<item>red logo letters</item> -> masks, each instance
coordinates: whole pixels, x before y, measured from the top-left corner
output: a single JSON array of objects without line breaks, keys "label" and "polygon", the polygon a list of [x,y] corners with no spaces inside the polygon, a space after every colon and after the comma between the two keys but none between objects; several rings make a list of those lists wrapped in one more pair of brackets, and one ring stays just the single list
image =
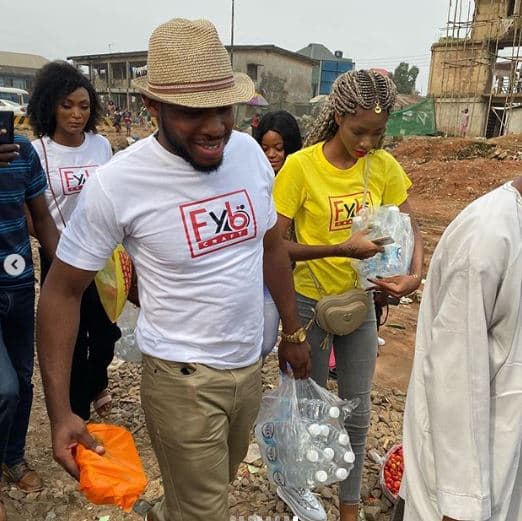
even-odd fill
[{"label": "red logo letters", "polygon": [[250,198],[245,189],[199,201],[187,203],[180,206],[185,232],[192,257],[198,257],[253,238],[257,236],[257,225],[253,208]]}]

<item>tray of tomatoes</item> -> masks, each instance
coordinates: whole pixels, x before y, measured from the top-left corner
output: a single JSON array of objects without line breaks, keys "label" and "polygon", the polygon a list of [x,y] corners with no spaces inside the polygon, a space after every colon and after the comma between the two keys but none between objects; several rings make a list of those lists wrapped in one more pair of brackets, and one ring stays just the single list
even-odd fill
[{"label": "tray of tomatoes", "polygon": [[404,468],[403,449],[402,444],[395,444],[388,452],[384,458],[380,473],[380,482],[381,488],[388,499],[394,503],[398,500],[398,495],[403,475]]}]

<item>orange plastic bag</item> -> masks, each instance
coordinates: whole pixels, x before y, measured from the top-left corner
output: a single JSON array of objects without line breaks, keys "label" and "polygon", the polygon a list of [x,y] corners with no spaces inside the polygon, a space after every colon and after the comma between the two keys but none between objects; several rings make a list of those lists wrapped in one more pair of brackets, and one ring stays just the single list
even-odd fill
[{"label": "orange plastic bag", "polygon": [[120,315],[127,299],[131,284],[132,274],[132,262],[128,254],[122,245],[118,244],[102,270],[98,272],[95,278],[95,282],[101,302],[109,318],[112,322],[116,322]]},{"label": "orange plastic bag", "polygon": [[120,506],[125,512],[130,512],[134,504],[143,492],[147,484],[147,479],[131,433],[122,427],[106,424],[88,424],[87,429],[91,435],[105,447],[105,455],[100,455],[80,445],[76,446],[75,458],[80,470],[80,489],[89,501],[97,505],[110,504]]}]

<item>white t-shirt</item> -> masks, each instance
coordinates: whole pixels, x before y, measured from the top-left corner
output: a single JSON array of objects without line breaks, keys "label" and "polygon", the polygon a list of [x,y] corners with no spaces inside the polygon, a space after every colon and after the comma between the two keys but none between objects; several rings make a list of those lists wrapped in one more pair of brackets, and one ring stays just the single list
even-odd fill
[{"label": "white t-shirt", "polygon": [[261,354],[263,319],[263,289],[262,272],[263,238],[266,231],[276,225],[276,214],[272,199],[273,170],[259,146],[251,137],[234,131],[225,149],[223,164],[212,173],[197,172],[184,160],[163,148],[152,135],[118,154],[91,177],[68,226],[62,235],[57,254],[62,261],[81,269],[96,271],[102,268],[117,243],[122,242],[132,258],[138,275],[141,310],[137,328],[137,341],[142,352],[165,360],[201,363],[220,369],[245,367],[256,362]]},{"label": "white t-shirt", "polygon": [[[48,207],[59,231],[63,231],[64,226],[63,221],[68,222],[77,204],[79,195],[86,181],[93,173],[97,167],[107,162],[112,156],[112,150],[109,141],[99,134],[85,133],[84,143],[77,147],[69,147],[57,143],[47,136],[43,138],[47,155],[49,172],[48,185],[45,194]],[[31,142],[39,156],[43,168],[47,174],[45,156],[40,139]]]}]

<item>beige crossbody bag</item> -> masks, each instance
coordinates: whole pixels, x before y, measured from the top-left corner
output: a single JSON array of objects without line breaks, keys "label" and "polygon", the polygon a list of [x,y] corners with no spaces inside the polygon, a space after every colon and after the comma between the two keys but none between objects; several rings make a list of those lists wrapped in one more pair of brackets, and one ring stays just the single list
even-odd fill
[{"label": "beige crossbody bag", "polygon": [[[315,319],[318,326],[329,334],[323,343],[325,349],[329,340],[329,335],[338,335],[343,336],[351,333],[360,327],[366,318],[370,308],[371,300],[367,291],[359,288],[353,288],[339,295],[327,295],[314,274],[308,262],[306,264],[318,292],[321,296],[315,307]],[[365,163],[365,169],[364,190],[362,204],[362,208],[365,209],[368,194],[369,172],[369,156],[367,156]]]},{"label": "beige crossbody bag", "polygon": [[[337,335],[347,335],[359,328],[367,317],[370,307],[370,298],[367,292],[359,288],[353,288],[339,295],[324,295],[317,303],[315,307],[315,319],[320,328],[330,334]],[[315,285],[321,295],[325,294],[318,282],[309,265],[308,267]]]}]

